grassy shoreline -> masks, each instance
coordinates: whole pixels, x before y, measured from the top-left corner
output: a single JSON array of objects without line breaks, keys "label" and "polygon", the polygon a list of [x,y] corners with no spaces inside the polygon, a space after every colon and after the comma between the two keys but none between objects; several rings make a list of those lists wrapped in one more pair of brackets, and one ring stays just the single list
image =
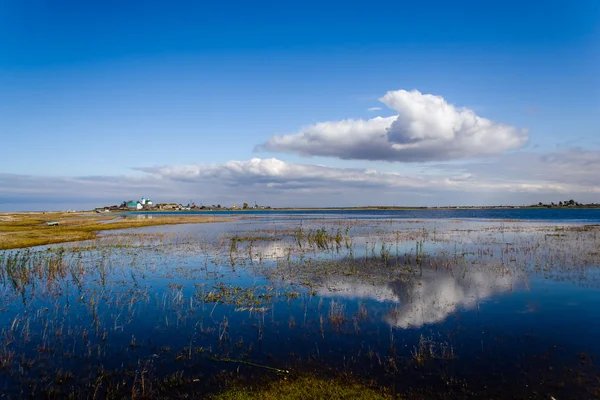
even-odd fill
[{"label": "grassy shoreline", "polygon": [[[75,213],[53,212],[30,212],[26,213],[0,213],[0,250],[23,248],[42,245],[95,239],[100,231],[146,227],[150,226],[195,223],[221,222],[226,219],[207,216],[167,216],[154,219],[144,219],[124,218],[116,220],[123,213],[111,213],[110,215],[98,214],[90,212]],[[48,226],[47,222],[58,222],[58,226]]]}]

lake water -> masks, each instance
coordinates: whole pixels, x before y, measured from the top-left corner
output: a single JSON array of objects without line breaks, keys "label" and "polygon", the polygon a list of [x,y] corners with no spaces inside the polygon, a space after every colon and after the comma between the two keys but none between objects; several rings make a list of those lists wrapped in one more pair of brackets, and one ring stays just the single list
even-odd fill
[{"label": "lake water", "polygon": [[[280,216],[285,216],[290,218],[317,217],[325,218],[374,219],[480,219],[512,220],[516,219],[526,221],[558,221],[600,223],[600,208],[513,208],[511,209],[422,209],[400,210],[268,210],[224,211],[190,211],[176,212],[176,215],[246,215],[271,219]],[[173,212],[158,212],[131,212],[132,215],[173,215]]]},{"label": "lake water", "polygon": [[7,397],[37,396],[120,397],[136,392],[148,395],[205,395],[223,390],[232,379],[258,382],[289,371],[291,377],[307,373],[323,375],[351,374],[358,380],[371,381],[395,393],[422,398],[551,398],[592,398],[600,394],[596,361],[600,351],[600,267],[600,229],[594,225],[600,218],[598,210],[484,210],[352,212],[285,212],[249,214],[225,223],[175,225],[107,233],[95,241],[0,253],[0,390]]}]

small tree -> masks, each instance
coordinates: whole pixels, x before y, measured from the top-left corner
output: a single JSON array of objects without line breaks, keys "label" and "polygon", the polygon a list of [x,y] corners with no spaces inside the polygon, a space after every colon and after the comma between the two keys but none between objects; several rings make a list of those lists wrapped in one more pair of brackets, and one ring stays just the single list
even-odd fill
[{"label": "small tree", "polygon": [[243,205],[243,209],[248,209],[248,203],[244,202]]}]

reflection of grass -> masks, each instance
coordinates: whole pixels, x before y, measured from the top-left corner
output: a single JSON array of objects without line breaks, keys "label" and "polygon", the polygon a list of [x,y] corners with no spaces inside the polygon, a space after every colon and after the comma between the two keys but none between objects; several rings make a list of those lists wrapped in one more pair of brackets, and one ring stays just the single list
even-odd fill
[{"label": "reflection of grass", "polygon": [[[133,228],[160,225],[191,223],[216,222],[215,217],[199,216],[172,216],[147,219],[139,219],[125,218],[109,223],[105,223],[114,217],[114,214],[110,216],[87,213],[83,214],[53,212],[51,213],[26,213],[0,214],[0,250],[4,249],[21,248],[49,244],[94,239],[98,231]],[[50,221],[57,221],[59,226],[47,226]]]},{"label": "reflection of grass", "polygon": [[328,399],[332,400],[337,399],[390,399],[393,397],[386,393],[382,393],[363,385],[356,383],[347,382],[337,379],[332,379],[328,380],[309,376],[306,376],[291,380],[284,379],[274,382],[263,388],[252,390],[245,388],[235,388],[213,397],[214,399],[225,400],[279,399]]}]

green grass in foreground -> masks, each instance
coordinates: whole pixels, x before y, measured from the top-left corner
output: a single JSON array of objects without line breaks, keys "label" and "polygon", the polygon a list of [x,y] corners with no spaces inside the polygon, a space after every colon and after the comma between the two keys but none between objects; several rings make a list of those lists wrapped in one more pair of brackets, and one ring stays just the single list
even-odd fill
[{"label": "green grass in foreground", "polygon": [[357,383],[353,383],[335,379],[330,380],[313,377],[301,377],[292,380],[284,379],[270,383],[266,387],[258,389],[248,388],[236,388],[230,389],[225,392],[212,397],[215,400],[255,400],[262,399],[266,400],[275,399],[291,400],[322,399],[332,400],[351,399],[381,400],[392,399],[391,395],[377,391],[373,389]]}]

